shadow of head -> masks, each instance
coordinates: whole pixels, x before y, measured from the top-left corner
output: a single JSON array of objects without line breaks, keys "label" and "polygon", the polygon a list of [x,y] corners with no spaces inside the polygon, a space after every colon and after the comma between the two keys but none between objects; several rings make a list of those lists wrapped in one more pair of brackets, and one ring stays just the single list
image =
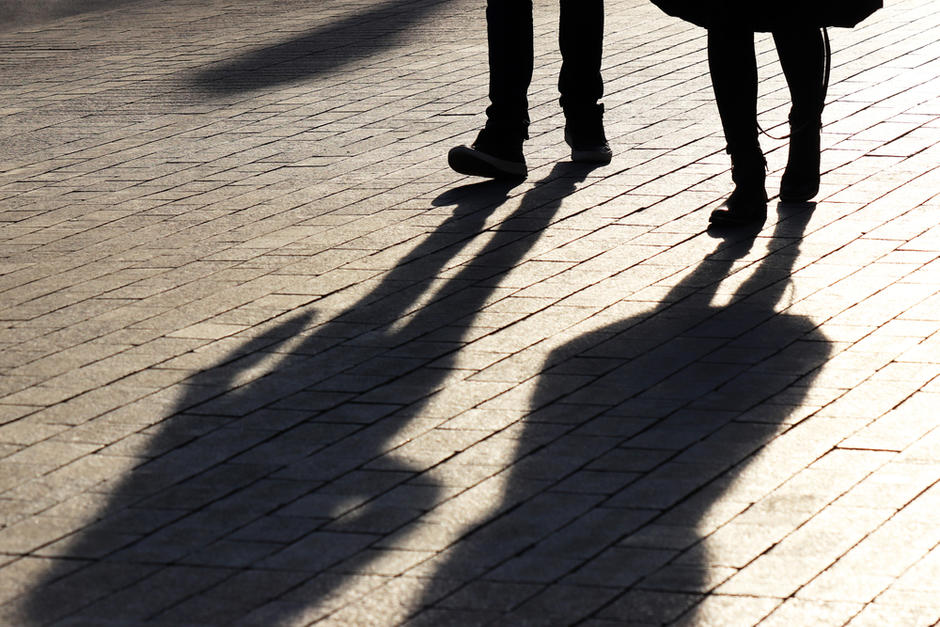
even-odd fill
[{"label": "shadow of head", "polygon": [[378,3],[368,3],[356,8],[354,13],[338,16],[301,34],[272,45],[250,51],[228,60],[217,63],[193,76],[190,80],[198,90],[221,95],[263,89],[305,80],[341,71],[347,67],[360,65],[375,55],[406,43],[424,21],[431,19],[440,8],[452,0],[386,0]]},{"label": "shadow of head", "polygon": [[[737,480],[782,431],[801,418],[817,368],[830,357],[830,344],[812,319],[787,312],[784,300],[810,210],[783,208],[763,259],[754,249],[754,233],[727,232],[714,251],[689,272],[677,279],[660,303],[563,344],[548,355],[531,399],[531,411],[519,433],[517,458],[502,502],[492,508],[499,514],[451,548],[437,578],[463,583],[442,605],[455,608],[485,587],[511,581],[527,594],[508,603],[508,625],[537,611],[547,624],[567,624],[593,615],[603,618],[662,624],[696,615],[694,606],[733,569],[718,567],[724,557],[709,554],[707,537],[755,501],[754,487]],[[578,609],[563,601],[580,591],[598,591]],[[428,594],[426,606],[438,600]]]},{"label": "shadow of head", "polygon": [[[124,451],[139,461],[122,476],[95,487],[106,503],[73,536],[42,550],[44,557],[58,557],[19,606],[21,624],[44,624],[68,617],[79,622],[104,619],[129,624],[155,619],[180,625],[205,611],[208,625],[240,616],[295,588],[288,601],[270,610],[262,624],[276,624],[318,612],[329,614],[335,591],[357,583],[382,553],[379,543],[402,527],[419,520],[441,500],[446,488],[422,473],[462,444],[445,439],[414,454],[389,454],[444,421],[438,404],[465,402],[450,391],[461,380],[454,362],[476,316],[492,296],[500,275],[515,267],[537,242],[565,199],[590,170],[560,163],[545,180],[535,183],[501,219],[493,219],[517,183],[481,182],[446,191],[432,202],[453,211],[385,274],[365,286],[335,316],[320,300],[317,310],[291,314],[256,327],[249,341],[220,343],[201,353],[188,354],[164,368],[195,371],[175,389],[180,393],[165,415],[158,406],[131,417],[144,436]],[[461,257],[470,243],[483,241],[473,254]]]},{"label": "shadow of head", "polygon": [[100,11],[108,11],[127,5],[144,4],[148,0],[6,0],[0,4],[0,32],[23,26],[61,18],[69,16]]}]

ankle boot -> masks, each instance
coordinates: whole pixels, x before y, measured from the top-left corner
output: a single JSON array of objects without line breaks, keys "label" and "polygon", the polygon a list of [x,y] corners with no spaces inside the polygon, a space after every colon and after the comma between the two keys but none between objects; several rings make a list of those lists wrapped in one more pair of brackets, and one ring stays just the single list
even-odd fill
[{"label": "ankle boot", "polygon": [[763,222],[766,218],[768,198],[765,190],[766,162],[762,154],[758,153],[743,157],[732,154],[732,178],[735,184],[735,189],[725,202],[723,206],[713,211],[710,216],[710,222],[719,225],[742,225]]},{"label": "ankle boot", "polygon": [[792,118],[790,122],[791,130],[788,160],[780,185],[780,200],[786,202],[803,202],[808,201],[818,194],[820,184],[821,120],[816,117],[797,125]]}]

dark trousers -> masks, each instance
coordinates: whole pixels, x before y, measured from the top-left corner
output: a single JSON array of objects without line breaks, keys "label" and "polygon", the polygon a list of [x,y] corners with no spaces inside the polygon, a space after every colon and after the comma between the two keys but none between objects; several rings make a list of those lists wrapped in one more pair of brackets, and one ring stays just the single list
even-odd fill
[{"label": "dark trousers", "polygon": [[[757,119],[758,76],[754,44],[754,33],[749,31],[711,29],[708,33],[708,60],[717,106],[729,151],[734,159],[735,153],[749,157],[759,150]],[[772,33],[790,93],[792,105],[790,116],[791,125],[795,128],[808,124],[818,123],[824,105],[822,91],[825,58],[823,36],[819,29],[808,28]]]},{"label": "dark trousers", "polygon": [[[533,17],[532,0],[488,0],[486,12],[489,53],[489,96],[491,104],[487,109],[487,126],[526,137],[529,122],[527,94],[533,71]],[[560,0],[559,44],[563,61],[558,83],[561,105],[567,116],[596,113],[598,100],[603,96],[601,65],[604,23],[603,0]]]}]

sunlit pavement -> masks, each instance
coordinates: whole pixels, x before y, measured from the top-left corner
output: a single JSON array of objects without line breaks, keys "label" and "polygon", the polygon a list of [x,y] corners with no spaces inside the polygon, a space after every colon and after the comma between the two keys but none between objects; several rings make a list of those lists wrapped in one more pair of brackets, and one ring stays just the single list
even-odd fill
[{"label": "sunlit pavement", "polygon": [[[940,618],[940,10],[936,0],[898,0],[855,30],[833,30],[832,84],[825,119],[822,190],[813,206],[776,203],[761,230],[707,232],[707,216],[732,186],[704,60],[704,33],[638,0],[609,0],[605,65],[607,124],[615,156],[611,165],[591,170],[569,163],[557,98],[556,2],[539,0],[528,180],[505,184],[465,179],[446,168],[447,149],[473,140],[487,102],[483,0],[145,1],[0,31],[0,625],[653,625],[935,625]],[[759,36],[762,125],[776,137],[785,133],[788,98],[770,38]],[[764,137],[773,196],[786,158],[786,142]]]}]

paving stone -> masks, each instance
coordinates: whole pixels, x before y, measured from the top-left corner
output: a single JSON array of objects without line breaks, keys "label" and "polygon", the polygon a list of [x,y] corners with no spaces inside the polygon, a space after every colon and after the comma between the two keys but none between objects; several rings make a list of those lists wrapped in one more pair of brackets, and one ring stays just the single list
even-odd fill
[{"label": "paving stone", "polygon": [[861,607],[859,604],[831,602],[809,601],[791,598],[779,606],[768,616],[758,624],[762,627],[770,627],[776,625],[811,624],[835,624],[844,623],[857,614]]},{"label": "paving stone", "polygon": [[[937,7],[927,0],[897,0],[855,29],[832,29],[833,64],[822,141],[823,180],[814,204],[776,203],[787,140],[761,137],[768,160],[769,216],[753,233],[707,229],[707,216],[733,185],[707,70],[705,33],[641,0],[608,0],[605,30],[605,127],[616,157],[608,167],[570,164],[557,97],[557,2],[534,7],[535,59],[525,181],[489,182],[457,176],[446,165],[447,150],[471,139],[486,118],[485,11],[473,0],[235,2],[173,0],[163,3],[93,3],[68,14],[34,6],[28,21],[1,5],[0,118],[0,624],[330,625],[935,624],[936,620],[940,446],[935,407],[940,385],[940,202]],[[759,34],[760,119],[772,134],[784,134],[789,100],[771,35]]]},{"label": "paving stone", "polygon": [[703,625],[720,624],[733,615],[734,621],[746,624],[757,624],[780,604],[780,600],[776,599],[746,596],[710,595],[673,623],[679,625]]},{"label": "paving stone", "polygon": [[538,625],[571,624],[592,613],[615,595],[615,591],[609,589],[558,584],[550,587],[527,601],[494,624],[503,625],[519,624],[524,625]]},{"label": "paving stone", "polygon": [[901,607],[874,603],[867,606],[847,624],[856,627],[863,625],[871,625],[886,621],[907,625],[933,625],[940,617],[940,607],[935,606],[930,608],[920,607],[905,608]]},{"label": "paving stone", "polygon": [[700,597],[696,595],[668,592],[646,591],[628,591],[599,613],[601,617],[620,622],[655,624],[661,624],[673,621],[698,601]]},{"label": "paving stone", "polygon": [[490,582],[482,581],[472,583],[443,599],[440,605],[444,607],[477,610],[490,610],[504,612],[511,610],[519,605],[542,589],[538,584],[515,584],[508,582]]}]

